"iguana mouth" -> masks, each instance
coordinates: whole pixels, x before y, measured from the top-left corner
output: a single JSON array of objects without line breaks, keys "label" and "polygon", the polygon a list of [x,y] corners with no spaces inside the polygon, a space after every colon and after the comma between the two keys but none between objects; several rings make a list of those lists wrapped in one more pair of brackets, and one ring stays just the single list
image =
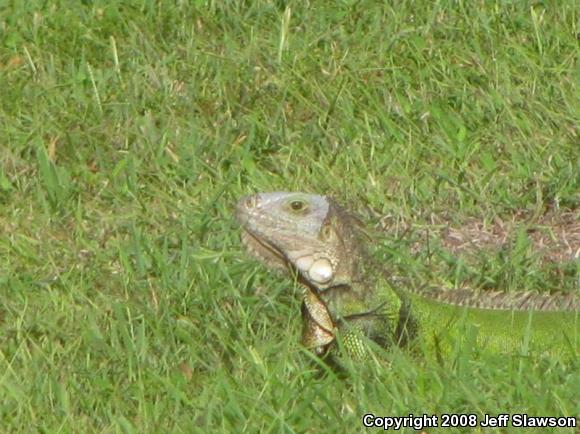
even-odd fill
[{"label": "iguana mouth", "polygon": [[282,270],[288,270],[292,274],[297,276],[298,282],[303,288],[311,290],[318,294],[322,289],[304,277],[299,271],[298,267],[290,260],[273,244],[261,239],[245,228],[242,228],[241,235],[242,242],[248,252],[268,266],[275,267]]},{"label": "iguana mouth", "polygon": [[286,269],[291,266],[291,265],[287,258],[273,245],[264,240],[262,240],[258,237],[252,234],[253,233],[243,227],[241,236],[242,242],[248,251],[257,258],[262,261],[267,265],[279,268]]},{"label": "iguana mouth", "polygon": [[268,266],[290,271],[291,274],[296,274],[299,282],[305,287],[318,293],[340,285],[333,285],[330,283],[334,275],[332,266],[329,260],[323,257],[317,257],[313,255],[303,255],[294,260],[286,254],[274,244],[256,235],[246,228],[242,228],[242,242],[249,252]]}]

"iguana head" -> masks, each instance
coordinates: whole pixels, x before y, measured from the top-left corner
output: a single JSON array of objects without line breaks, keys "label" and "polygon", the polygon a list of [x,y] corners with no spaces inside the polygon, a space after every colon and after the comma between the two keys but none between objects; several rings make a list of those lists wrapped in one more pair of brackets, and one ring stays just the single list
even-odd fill
[{"label": "iguana head", "polygon": [[357,238],[351,217],[340,207],[328,197],[313,194],[280,192],[271,192],[252,195],[241,198],[237,205],[237,219],[243,228],[242,239],[248,250],[256,257],[272,267],[296,270],[309,286],[321,290],[344,285],[351,286],[359,256]]}]

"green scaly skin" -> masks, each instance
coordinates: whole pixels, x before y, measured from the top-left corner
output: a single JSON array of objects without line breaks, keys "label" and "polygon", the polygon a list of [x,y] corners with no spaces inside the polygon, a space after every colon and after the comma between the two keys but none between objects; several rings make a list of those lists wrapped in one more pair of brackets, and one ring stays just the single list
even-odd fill
[{"label": "green scaly skin", "polygon": [[366,357],[369,339],[385,349],[395,346],[424,345],[438,355],[447,353],[458,345],[470,345],[473,338],[478,349],[514,354],[531,353],[577,355],[580,347],[580,299],[577,294],[544,295],[528,292],[512,294],[490,291],[453,290],[400,288],[393,286],[365,252],[361,222],[327,197],[301,193],[273,192],[244,197],[237,204],[237,218],[243,229],[242,238],[249,251],[271,268],[285,270],[297,275],[305,289],[302,310],[304,328],[302,343],[317,354],[336,353],[337,339],[348,356],[358,359]]}]

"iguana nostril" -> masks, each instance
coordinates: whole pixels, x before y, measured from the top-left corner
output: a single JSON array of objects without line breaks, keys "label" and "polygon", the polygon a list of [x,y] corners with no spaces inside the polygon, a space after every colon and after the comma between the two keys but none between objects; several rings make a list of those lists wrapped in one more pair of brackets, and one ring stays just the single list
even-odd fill
[{"label": "iguana nostril", "polygon": [[250,209],[258,207],[260,204],[260,198],[258,194],[254,194],[246,197],[244,202],[246,207],[246,208]]}]

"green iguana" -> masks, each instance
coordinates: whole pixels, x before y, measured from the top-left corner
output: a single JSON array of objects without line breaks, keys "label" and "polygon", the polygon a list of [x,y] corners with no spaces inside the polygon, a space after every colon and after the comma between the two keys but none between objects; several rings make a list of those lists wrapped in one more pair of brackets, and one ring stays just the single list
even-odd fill
[{"label": "green iguana", "polygon": [[575,293],[543,295],[531,292],[509,293],[486,291],[401,288],[394,286],[366,252],[361,222],[328,197],[303,193],[271,192],[242,197],[237,206],[237,219],[242,227],[242,240],[249,251],[269,267],[292,271],[304,288],[302,308],[303,324],[302,343],[320,356],[336,349],[338,340],[342,349],[353,358],[364,357],[369,339],[385,348],[421,341],[436,349],[438,354],[466,341],[467,329],[472,330],[479,346],[497,351],[520,354],[527,351],[543,353],[577,355],[580,345],[580,297]]}]

